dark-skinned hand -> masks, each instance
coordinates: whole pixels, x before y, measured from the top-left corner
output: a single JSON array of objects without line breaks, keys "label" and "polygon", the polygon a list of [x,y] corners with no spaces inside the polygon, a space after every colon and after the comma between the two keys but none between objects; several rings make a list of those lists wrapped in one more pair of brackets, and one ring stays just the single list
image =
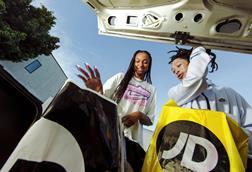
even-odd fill
[{"label": "dark-skinned hand", "polygon": [[129,114],[122,117],[122,119],[121,119],[123,124],[128,128],[135,124],[140,118],[141,114],[142,116],[141,112],[137,111],[138,112],[133,112]]},{"label": "dark-skinned hand", "polygon": [[78,65],[77,66],[78,71],[79,71],[82,73],[77,75],[77,76],[82,79],[86,86],[87,87],[98,92],[103,93],[103,89],[102,84],[100,77],[100,74],[97,68],[95,66],[93,70],[88,64],[85,64],[86,69],[83,68]]}]

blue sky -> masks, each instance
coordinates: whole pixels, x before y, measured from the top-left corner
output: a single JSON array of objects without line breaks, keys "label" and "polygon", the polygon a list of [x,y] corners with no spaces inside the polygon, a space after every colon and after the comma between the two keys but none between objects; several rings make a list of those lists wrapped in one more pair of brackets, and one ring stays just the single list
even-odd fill
[{"label": "blue sky", "polygon": [[[167,93],[168,89],[178,82],[170,71],[170,67],[168,64],[169,58],[168,51],[175,49],[175,45],[162,43],[144,41],[122,38],[98,35],[97,20],[95,13],[88,7],[79,0],[36,0],[32,3],[37,6],[42,4],[52,11],[55,17],[57,18],[55,27],[51,30],[51,34],[60,38],[60,48],[52,52],[69,78],[78,85],[84,88],[84,84],[76,75],[78,72],[75,67],[76,64],[82,65],[86,62],[92,66],[96,65],[100,69],[101,77],[103,82],[113,75],[119,72],[125,72],[131,59],[133,53],[139,49],[147,50],[151,53],[153,58],[152,75],[152,80],[154,85],[157,89],[158,96],[157,99],[157,113],[158,115],[163,104],[168,100]],[[217,62],[220,68],[216,72],[209,74],[209,78],[215,83],[219,85],[231,87],[241,94],[248,102],[250,104],[252,104],[252,80],[250,75],[252,74],[252,55],[213,50],[217,56]]]}]

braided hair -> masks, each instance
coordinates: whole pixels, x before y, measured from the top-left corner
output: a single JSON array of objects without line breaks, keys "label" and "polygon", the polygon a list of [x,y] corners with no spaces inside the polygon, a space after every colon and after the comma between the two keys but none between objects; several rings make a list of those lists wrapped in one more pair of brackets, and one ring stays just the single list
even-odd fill
[{"label": "braided hair", "polygon": [[[169,53],[175,52],[176,54],[170,57],[170,61],[167,63],[171,64],[175,59],[179,58],[187,60],[189,63],[190,61],[190,56],[192,52],[193,48],[189,49],[186,49],[180,48],[176,46],[177,50],[173,50],[168,52]],[[206,53],[210,56],[211,56],[211,59],[210,64],[211,70],[208,72],[211,73],[217,70],[218,68],[218,64],[214,61],[216,60],[216,56],[215,53],[211,52],[211,49],[206,49]]]},{"label": "braided hair", "polygon": [[130,81],[134,75],[134,69],[135,59],[138,53],[144,53],[148,55],[149,59],[149,67],[145,74],[144,75],[144,81],[146,81],[151,84],[152,84],[151,77],[151,73],[152,59],[151,55],[148,51],[142,50],[137,50],[133,55],[133,56],[129,65],[126,73],[119,85],[118,85],[113,97],[113,101],[114,100],[118,103],[119,103],[124,93],[125,92]]}]

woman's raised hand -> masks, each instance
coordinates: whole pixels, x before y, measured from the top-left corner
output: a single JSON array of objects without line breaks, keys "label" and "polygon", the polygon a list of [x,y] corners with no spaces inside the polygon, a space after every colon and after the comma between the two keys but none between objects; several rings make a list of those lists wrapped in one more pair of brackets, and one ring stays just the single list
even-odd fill
[{"label": "woman's raised hand", "polygon": [[95,66],[94,69],[91,68],[89,64],[85,63],[85,65],[86,69],[82,68],[81,66],[77,65],[76,66],[79,72],[80,70],[81,74],[77,74],[77,76],[83,80],[86,86],[87,87],[100,93],[103,94],[103,90],[102,83],[100,79],[100,74],[97,68]]}]

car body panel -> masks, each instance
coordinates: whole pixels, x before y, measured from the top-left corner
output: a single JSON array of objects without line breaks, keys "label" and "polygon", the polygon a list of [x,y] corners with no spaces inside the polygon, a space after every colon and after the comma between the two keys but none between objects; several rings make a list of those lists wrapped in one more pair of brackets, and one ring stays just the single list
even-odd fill
[{"label": "car body panel", "polygon": [[235,1],[237,0],[161,0],[153,1],[139,0],[135,1],[131,0],[127,1],[119,0],[82,0],[95,11],[98,18],[98,27],[100,35],[101,34],[136,39],[160,42],[165,42],[173,44],[182,44],[194,46],[202,45],[208,48],[218,49],[246,53],[252,53],[252,3],[247,0]]}]

